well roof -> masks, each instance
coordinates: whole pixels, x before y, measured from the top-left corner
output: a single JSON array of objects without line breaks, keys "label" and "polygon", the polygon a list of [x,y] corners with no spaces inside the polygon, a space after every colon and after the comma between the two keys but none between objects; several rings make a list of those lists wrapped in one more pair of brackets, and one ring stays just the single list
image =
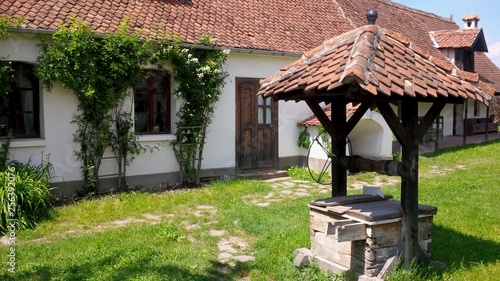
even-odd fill
[{"label": "well roof", "polygon": [[[283,68],[276,74],[261,81],[261,87],[258,94],[286,100],[301,100],[310,97],[316,97],[318,101],[328,101],[332,96],[337,94],[345,96],[352,100],[373,98],[395,100],[409,97],[421,101],[432,101],[436,99],[446,99],[454,103],[468,98],[486,103],[494,93],[494,89],[489,85],[480,81],[477,74],[458,70],[447,60],[442,60],[433,56],[401,34],[373,25],[366,25],[326,41],[321,45],[305,53],[302,58]],[[362,96],[351,96],[352,92],[345,87],[359,85],[362,90]]]}]

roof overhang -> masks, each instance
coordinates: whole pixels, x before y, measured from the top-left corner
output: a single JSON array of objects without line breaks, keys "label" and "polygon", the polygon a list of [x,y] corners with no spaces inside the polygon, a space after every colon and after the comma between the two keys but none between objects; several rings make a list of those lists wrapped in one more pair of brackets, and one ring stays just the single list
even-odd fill
[{"label": "roof overhang", "polygon": [[436,48],[441,49],[464,49],[472,51],[483,52],[488,52],[487,46],[483,31],[481,28],[477,28],[473,29],[444,30],[442,30],[429,32],[430,37],[434,43]]},{"label": "roof overhang", "polygon": [[448,61],[437,59],[422,48],[412,43],[405,36],[374,25],[368,25],[353,30],[337,37],[326,41],[321,45],[305,53],[302,58],[283,68],[277,73],[261,81],[261,87],[258,94],[273,97],[280,100],[305,100],[313,98],[317,101],[328,103],[337,96],[343,96],[348,101],[356,102],[365,100],[382,101],[395,101],[407,99],[424,102],[443,101],[447,103],[460,103],[467,99],[472,99],[487,103],[495,91],[490,85],[479,80],[479,76],[475,73],[466,72],[459,70]]}]

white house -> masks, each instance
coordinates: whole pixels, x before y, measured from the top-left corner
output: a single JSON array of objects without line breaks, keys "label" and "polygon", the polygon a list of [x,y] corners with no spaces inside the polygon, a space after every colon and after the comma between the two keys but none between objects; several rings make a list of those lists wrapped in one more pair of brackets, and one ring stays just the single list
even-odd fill
[{"label": "white house", "polygon": [[[297,60],[303,52],[321,44],[324,40],[341,34],[366,23],[365,12],[374,7],[379,13],[377,24],[402,33],[438,59],[449,59],[452,49],[458,61],[464,57],[456,54],[468,54],[468,66],[462,70],[479,72],[479,78],[493,85],[500,93],[500,72],[482,52],[487,51],[482,32],[477,32],[478,39],[466,46],[450,46],[444,49],[435,44],[441,40],[430,31],[459,30],[458,25],[450,19],[410,8],[387,0],[337,1],[310,0],[270,1],[251,0],[242,2],[197,0],[154,1],[149,0],[127,1],[24,1],[16,0],[0,2],[0,15],[24,18],[24,23],[19,27],[9,29],[11,36],[0,44],[0,56],[12,62],[17,82],[13,92],[18,93],[11,103],[9,111],[0,113],[0,135],[5,136],[8,128],[13,128],[15,138],[11,140],[10,158],[25,161],[41,162],[44,154],[50,154],[50,161],[54,166],[52,181],[58,195],[71,195],[82,186],[81,165],[74,155],[79,146],[72,141],[76,126],[70,122],[77,109],[77,97],[59,83],[49,92],[42,87],[36,77],[21,74],[37,63],[38,45],[41,37],[49,38],[61,24],[76,16],[82,19],[99,33],[114,32],[125,17],[129,17],[131,26],[146,33],[162,28],[169,33],[181,34],[184,43],[196,46],[201,35],[206,34],[214,37],[216,46],[232,50],[224,67],[229,74],[212,123],[208,128],[207,140],[204,150],[201,176],[233,176],[240,172],[282,168],[287,165],[300,165],[304,163],[306,152],[296,144],[301,129],[297,124],[312,114],[306,104],[259,99],[256,95],[260,79],[273,75],[282,66]],[[131,96],[127,103],[134,105],[136,121],[137,139],[144,145],[159,146],[159,150],[138,155],[127,169],[127,180],[130,185],[176,184],[179,180],[179,167],[168,141],[173,139],[175,114],[181,103],[170,95],[177,84],[171,79],[166,94],[170,101],[164,117],[165,127],[155,129],[140,117],[142,107]],[[393,140],[385,133],[387,124],[373,111],[352,134],[353,151],[367,155],[389,157],[388,145]],[[459,123],[464,121],[463,108],[447,106],[444,111],[444,135],[460,134]],[[467,116],[486,117],[486,109],[483,105],[470,103]],[[102,163],[101,174],[116,173],[116,160],[108,159]],[[366,140],[364,136],[369,131],[381,133],[375,144]],[[107,187],[114,185],[114,179],[107,179],[102,182]]]}]

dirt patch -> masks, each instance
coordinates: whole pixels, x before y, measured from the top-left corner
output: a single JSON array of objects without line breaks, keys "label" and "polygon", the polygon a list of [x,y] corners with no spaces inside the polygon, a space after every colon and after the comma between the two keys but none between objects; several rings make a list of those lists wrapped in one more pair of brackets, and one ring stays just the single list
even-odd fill
[{"label": "dirt patch", "polygon": [[456,165],[455,167],[451,168],[444,168],[437,166],[431,166],[429,171],[425,173],[422,174],[422,177],[426,178],[430,178],[438,176],[441,176],[454,171],[457,170],[463,170],[467,169],[466,165]]}]

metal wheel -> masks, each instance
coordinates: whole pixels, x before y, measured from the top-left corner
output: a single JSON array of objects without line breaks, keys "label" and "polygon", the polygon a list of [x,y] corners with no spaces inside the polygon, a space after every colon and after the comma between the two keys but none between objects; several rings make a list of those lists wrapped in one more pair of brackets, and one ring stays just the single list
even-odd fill
[{"label": "metal wheel", "polygon": [[[307,165],[308,171],[312,179],[318,183],[327,185],[331,185],[331,176],[328,182],[323,180],[328,177],[331,170],[331,165],[332,159],[336,156],[332,153],[331,146],[331,140],[329,145],[322,140],[326,137],[331,138],[326,131],[324,131],[316,136],[309,147],[307,157]],[[351,144],[349,138],[347,138],[347,147],[346,149],[347,155],[351,155]]]}]

